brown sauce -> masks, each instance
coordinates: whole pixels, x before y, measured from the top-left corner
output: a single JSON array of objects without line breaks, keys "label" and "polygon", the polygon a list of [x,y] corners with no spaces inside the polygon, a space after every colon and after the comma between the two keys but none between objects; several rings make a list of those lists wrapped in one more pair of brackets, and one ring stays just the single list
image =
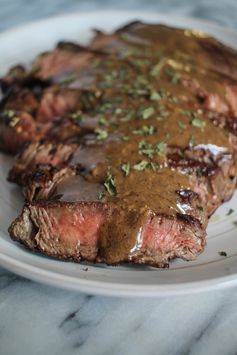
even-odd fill
[{"label": "brown sauce", "polygon": [[[83,146],[77,150],[71,161],[72,164],[77,164],[87,172],[86,177],[78,176],[69,178],[57,186],[52,196],[63,201],[99,201],[113,205],[115,212],[111,214],[110,220],[101,233],[101,246],[107,261],[125,258],[133,248],[139,248],[139,237],[143,223],[153,214],[162,214],[175,217],[177,213],[195,215],[193,204],[185,201],[177,194],[177,190],[193,190],[194,182],[189,176],[167,168],[167,150],[171,147],[176,147],[182,150],[188,147],[195,150],[208,150],[215,158],[224,153],[233,153],[230,137],[224,130],[214,126],[203,109],[197,98],[196,93],[181,83],[188,78],[208,92],[216,93],[225,102],[225,94],[220,77],[214,70],[214,59],[205,52],[200,50],[200,41],[205,41],[206,37],[181,30],[173,30],[160,26],[138,26],[135,32],[112,42],[112,49],[124,54],[119,60],[116,55],[98,60],[88,74],[91,82],[103,92],[100,104],[90,110],[91,133],[83,138]],[[87,113],[79,125],[88,127],[86,120]]]}]

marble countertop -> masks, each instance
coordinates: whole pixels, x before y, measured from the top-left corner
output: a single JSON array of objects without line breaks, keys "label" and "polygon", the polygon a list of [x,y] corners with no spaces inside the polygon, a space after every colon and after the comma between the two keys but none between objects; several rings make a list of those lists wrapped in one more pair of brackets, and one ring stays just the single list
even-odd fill
[{"label": "marble countertop", "polygon": [[[17,276],[5,270],[0,268],[0,355],[59,355],[63,354],[98,355],[184,355],[189,354],[228,355],[237,354],[237,288],[220,291],[184,296],[159,298],[155,299],[112,298],[84,295],[39,284]],[[115,7],[121,9],[144,9],[209,19],[233,28],[237,28],[237,0],[191,0],[121,0]],[[0,31],[30,21],[48,16],[75,11],[79,11],[114,8],[114,0],[69,1],[63,0],[52,1],[44,0],[0,0]]]}]

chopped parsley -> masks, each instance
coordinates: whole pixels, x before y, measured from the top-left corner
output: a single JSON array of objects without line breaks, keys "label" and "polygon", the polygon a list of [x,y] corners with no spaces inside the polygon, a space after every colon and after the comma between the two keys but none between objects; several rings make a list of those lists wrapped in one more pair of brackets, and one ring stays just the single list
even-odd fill
[{"label": "chopped parsley", "polygon": [[185,115],[189,117],[193,117],[193,112],[188,110],[182,109],[181,112]]},{"label": "chopped parsley", "polygon": [[149,107],[145,109],[141,112],[142,119],[146,120],[147,119],[151,117],[155,112],[154,108],[153,107]]},{"label": "chopped parsley", "polygon": [[221,256],[227,257],[227,253],[225,251],[221,251],[217,253]]},{"label": "chopped parsley", "polygon": [[105,80],[109,81],[113,81],[112,80],[117,78],[118,76],[118,71],[114,69],[110,71],[110,73],[105,76]]},{"label": "chopped parsley", "polygon": [[158,120],[162,120],[169,116],[170,112],[169,114],[169,111],[166,110],[164,106],[160,106],[159,109],[159,116],[161,117],[158,117]]},{"label": "chopped parsley", "polygon": [[140,141],[138,146],[139,148],[139,154],[142,154],[148,156],[149,158],[153,158],[154,153],[154,149],[152,145],[143,140],[141,141]]},{"label": "chopped parsley", "polygon": [[115,114],[120,114],[124,111],[120,108],[116,108],[115,110]]},{"label": "chopped parsley", "polygon": [[140,141],[138,146],[139,148],[139,154],[145,155],[149,157],[148,158],[152,159],[155,153],[162,156],[167,154],[167,144],[163,142],[158,143],[153,146],[153,145],[143,140],[141,141]]},{"label": "chopped parsley", "polygon": [[103,102],[105,103],[100,103],[102,104],[98,106],[98,112],[103,113],[111,109],[112,107],[112,103],[108,102]]},{"label": "chopped parsley", "polygon": [[196,117],[192,119],[191,123],[193,127],[199,128],[203,129],[206,125],[206,122]]},{"label": "chopped parsley", "polygon": [[104,195],[104,192],[100,191],[102,192],[99,192],[98,198],[99,200],[103,199]]},{"label": "chopped parsley", "polygon": [[156,144],[156,152],[160,155],[166,155],[167,153],[167,144],[163,142],[159,142],[161,143]]},{"label": "chopped parsley", "polygon": [[154,92],[151,93],[150,98],[151,101],[160,101],[162,97],[161,96],[159,93],[154,91]]},{"label": "chopped parsley", "polygon": [[100,117],[99,121],[98,121],[101,126],[108,126],[109,125],[108,120],[104,117]]},{"label": "chopped parsley", "polygon": [[197,206],[197,209],[201,212],[205,211],[204,210],[202,206]]},{"label": "chopped parsley", "polygon": [[77,79],[77,75],[72,73],[73,74],[70,74],[66,76],[60,80],[60,84],[69,84]]},{"label": "chopped parsley", "polygon": [[177,84],[181,76],[180,73],[175,72],[171,78],[171,83],[175,85]]},{"label": "chopped parsley", "polygon": [[121,169],[125,176],[128,176],[130,172],[130,163],[124,163],[126,164],[122,164]]},{"label": "chopped parsley", "polygon": [[122,135],[121,140],[126,141],[130,140],[129,139],[129,137],[127,136],[123,136]]},{"label": "chopped parsley", "polygon": [[5,110],[3,113],[3,117],[6,121],[9,126],[13,128],[14,127],[17,125],[20,120],[19,116],[18,118],[15,111],[13,110]]},{"label": "chopped parsley", "polygon": [[174,103],[178,103],[179,101],[179,100],[176,96],[172,96],[172,94],[169,99],[170,102]]},{"label": "chopped parsley", "polygon": [[189,141],[189,146],[191,146],[191,147],[195,145],[196,144],[195,137],[192,135]]},{"label": "chopped parsley", "polygon": [[80,123],[82,121],[83,117],[83,115],[81,111],[78,111],[70,114],[70,118],[76,123]]},{"label": "chopped parsley", "polygon": [[234,213],[234,209],[230,208],[228,212],[227,211],[227,216],[232,215],[230,214]]},{"label": "chopped parsley", "polygon": [[149,164],[150,163],[145,160],[143,160],[138,163],[134,165],[133,164],[133,169],[137,171],[142,171],[146,169],[146,168]]},{"label": "chopped parsley", "polygon": [[132,131],[133,134],[144,135],[153,135],[155,132],[156,128],[153,126],[152,125],[148,126],[145,125],[140,128]]},{"label": "chopped parsley", "polygon": [[130,41],[129,40],[131,37],[129,34],[125,33],[121,33],[120,36],[121,39],[126,41]]},{"label": "chopped parsley", "polygon": [[170,69],[166,69],[165,72],[169,77],[172,84],[176,85],[178,82],[181,76],[180,73],[177,72],[177,71]]},{"label": "chopped parsley", "polygon": [[158,171],[156,170],[160,169],[160,165],[158,163],[150,162],[149,165],[153,171]]},{"label": "chopped parsley", "polygon": [[10,110],[5,110],[3,113],[4,116],[10,119],[14,117],[16,114],[17,113],[13,110],[12,110],[8,109]]},{"label": "chopped parsley", "polygon": [[96,128],[94,131],[96,135],[97,140],[105,140],[108,136],[108,132],[105,130],[99,129],[101,128]]},{"label": "chopped parsley", "polygon": [[159,63],[158,63],[154,66],[152,68],[150,73],[151,75],[156,77],[159,78],[160,76],[161,71],[166,63],[167,59],[166,57],[165,57],[161,59]]},{"label": "chopped parsley", "polygon": [[134,109],[129,109],[127,113],[124,117],[120,118],[120,121],[124,122],[128,122],[129,121],[134,117],[134,113],[135,113]]},{"label": "chopped parsley", "polygon": [[181,130],[187,129],[185,128],[187,127],[186,124],[181,121],[178,121],[178,125]]},{"label": "chopped parsley", "polygon": [[106,179],[105,180],[104,185],[106,189],[110,195],[111,196],[116,196],[117,194],[116,185],[116,181],[114,177],[113,176],[110,171],[107,171]]}]

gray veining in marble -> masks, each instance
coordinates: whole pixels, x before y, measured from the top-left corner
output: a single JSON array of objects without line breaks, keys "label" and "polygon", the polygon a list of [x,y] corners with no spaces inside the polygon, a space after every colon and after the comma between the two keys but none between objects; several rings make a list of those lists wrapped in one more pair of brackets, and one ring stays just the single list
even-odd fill
[{"label": "gray veining in marble", "polygon": [[[195,295],[153,299],[132,299],[111,298],[86,295],[45,286],[22,278],[0,268],[0,355],[65,355],[69,354],[92,355],[200,355],[237,355],[237,288]],[[48,16],[78,11],[116,8],[121,9],[144,9],[209,19],[237,29],[237,0],[197,0],[121,0],[117,2],[110,0],[99,1],[61,0],[56,1],[44,0],[0,0],[0,30]]]}]

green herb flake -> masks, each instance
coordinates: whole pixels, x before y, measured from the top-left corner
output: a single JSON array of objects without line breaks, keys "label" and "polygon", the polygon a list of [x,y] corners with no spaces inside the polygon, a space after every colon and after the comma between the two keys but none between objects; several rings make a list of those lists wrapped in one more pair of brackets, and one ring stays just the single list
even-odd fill
[{"label": "green herb flake", "polygon": [[233,212],[234,214],[234,209],[230,208],[226,215],[228,216],[232,214]]},{"label": "green herb flake", "polygon": [[150,144],[143,140],[144,141],[140,141],[138,146],[139,148],[139,154],[148,156],[149,158],[153,158],[154,153],[154,149],[151,144]]},{"label": "green herb flake", "polygon": [[181,112],[188,117],[193,117],[193,112],[192,112],[188,110],[182,109]]},{"label": "green herb flake", "polygon": [[154,126],[147,126],[145,125],[140,128],[136,130],[133,130],[132,132],[133,134],[142,135],[152,135],[156,132],[154,131],[156,130]]},{"label": "green herb flake", "polygon": [[100,117],[99,121],[98,121],[101,126],[108,126],[109,124],[108,120],[104,117]]},{"label": "green herb flake", "polygon": [[163,142],[159,142],[161,143],[156,144],[156,152],[160,155],[166,155],[167,153],[167,144]]},{"label": "green herb flake", "polygon": [[167,59],[166,57],[165,57],[161,59],[156,65],[152,67],[150,74],[155,77],[159,78],[160,76],[161,71],[166,63]]},{"label": "green herb flake", "polygon": [[64,77],[64,78],[61,79],[59,83],[62,84],[69,84],[77,79],[77,75],[72,73],[73,74],[69,74],[69,75]]},{"label": "green herb flake", "polygon": [[221,251],[217,253],[221,256],[227,257],[227,253],[225,251]]},{"label": "green herb flake", "polygon": [[105,79],[107,82],[111,82],[112,81],[118,77],[118,72],[116,70],[112,70],[111,72],[106,75],[105,74]]},{"label": "green herb flake", "polygon": [[175,96],[171,96],[169,100],[171,100],[169,101],[176,104],[179,103],[179,99]]},{"label": "green herb flake", "polygon": [[70,118],[76,123],[80,123],[82,121],[83,117],[83,115],[81,111],[78,111],[70,114]]},{"label": "green herb flake", "polygon": [[127,115],[127,116],[122,117],[120,120],[122,122],[127,122],[131,120],[132,118],[132,117]]},{"label": "green herb flake", "polygon": [[150,96],[150,100],[153,101],[160,101],[161,99],[161,95],[157,92],[152,92]]},{"label": "green herb flake", "polygon": [[137,171],[144,171],[149,164],[150,163],[145,160],[143,160],[138,163],[134,165],[133,164],[133,169]]},{"label": "green herb flake", "polygon": [[202,206],[197,206],[197,209],[201,212],[205,211],[204,210]]},{"label": "green herb flake", "polygon": [[102,200],[104,196],[104,192],[100,191],[102,192],[99,192],[98,199],[101,200]]},{"label": "green herb flake", "polygon": [[127,122],[131,120],[134,116],[134,109],[130,109],[124,117],[120,118],[120,121],[125,122]]},{"label": "green herb flake", "polygon": [[153,171],[156,171],[160,169],[160,165],[157,163],[151,162],[150,161],[149,166]]},{"label": "green herb flake", "polygon": [[116,182],[115,177],[114,178],[110,171],[107,171],[106,179],[105,180],[104,185],[106,189],[110,195],[111,196],[116,196],[117,194],[116,186]]},{"label": "green herb flake", "polygon": [[155,112],[155,111],[153,107],[149,107],[145,109],[144,109],[141,114],[142,118],[145,120],[151,117]]},{"label": "green herb flake", "polygon": [[162,120],[169,116],[170,112],[166,110],[164,106],[160,106],[162,107],[159,107],[159,116],[160,114],[159,120]]},{"label": "green herb flake", "polygon": [[3,117],[7,120],[7,124],[11,127],[15,127],[20,120],[19,116],[18,118],[15,111],[13,110],[5,110],[3,113]]},{"label": "green herb flake", "polygon": [[206,122],[196,117],[192,119],[191,123],[193,127],[199,128],[203,129],[206,125]]},{"label": "green herb flake", "polygon": [[193,147],[196,143],[195,139],[196,138],[192,135],[189,141],[189,146]]},{"label": "green herb flake", "polygon": [[125,33],[121,33],[120,36],[121,39],[125,41],[129,41],[131,37],[129,34]]},{"label": "green herb flake", "polygon": [[177,84],[181,76],[180,73],[175,72],[172,77],[171,79],[171,83],[175,85]]},{"label": "green herb flake", "polygon": [[3,113],[4,116],[10,119],[14,117],[16,114],[17,113],[13,110],[5,110]]},{"label": "green herb flake", "polygon": [[186,125],[186,124],[181,121],[178,121],[178,125],[181,130],[185,130],[187,126]]},{"label": "green herb flake", "polygon": [[130,163],[124,163],[126,164],[122,164],[121,169],[125,176],[128,176],[130,172]]},{"label": "green herb flake", "polygon": [[173,69],[168,69],[168,67],[165,71],[165,72],[169,77],[172,84],[176,85],[178,82],[181,76],[180,73],[179,73]]},{"label": "green herb flake", "polygon": [[98,108],[98,112],[103,113],[111,109],[112,108],[112,104],[109,102],[105,102],[101,104]]},{"label": "green herb flake", "polygon": [[94,131],[96,135],[97,140],[105,140],[108,136],[108,132],[105,130],[99,129],[101,128],[96,128]]},{"label": "green herb flake", "polygon": [[123,136],[120,138],[124,141],[128,141],[129,139],[129,137],[127,136]]},{"label": "green herb flake", "polygon": [[120,108],[116,108],[115,111],[116,116],[118,113],[118,115],[122,113],[124,111]]}]

